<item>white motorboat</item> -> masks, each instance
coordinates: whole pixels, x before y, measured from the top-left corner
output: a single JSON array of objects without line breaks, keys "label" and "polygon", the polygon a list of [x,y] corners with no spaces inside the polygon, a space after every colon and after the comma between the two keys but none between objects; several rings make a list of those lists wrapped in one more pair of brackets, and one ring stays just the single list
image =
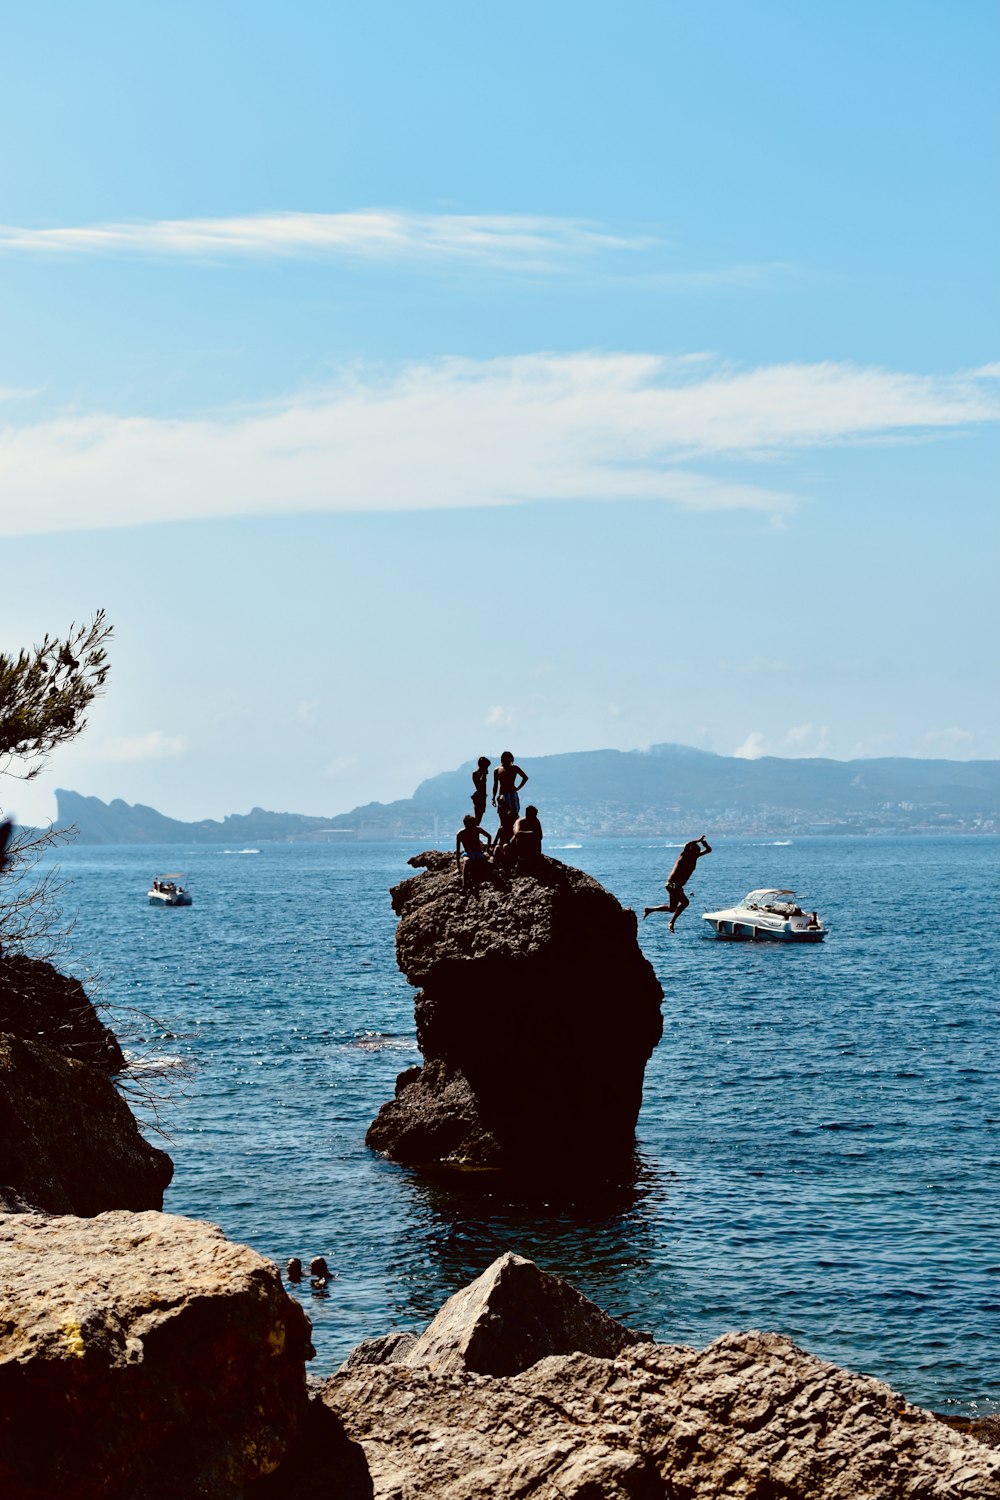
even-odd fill
[{"label": "white motorboat", "polygon": [[796,902],[794,890],[766,888],[750,892],[740,903],[730,908],[703,914],[703,919],[710,924],[718,938],[736,940],[816,943],[823,940],[827,930],[816,912],[807,912]]},{"label": "white motorboat", "polygon": [[149,904],[156,906],[173,907],[192,905],[192,896],[180,883],[184,875],[175,872],[155,877],[148,893]]}]

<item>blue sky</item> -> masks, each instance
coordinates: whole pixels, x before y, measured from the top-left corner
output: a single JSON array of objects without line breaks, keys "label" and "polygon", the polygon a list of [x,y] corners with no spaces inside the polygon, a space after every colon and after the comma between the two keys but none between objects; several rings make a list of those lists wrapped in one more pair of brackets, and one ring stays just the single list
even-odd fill
[{"label": "blue sky", "polygon": [[996,5],[932,3],[514,3],[493,11],[452,3],[37,4],[5,17],[0,85],[0,527],[5,565],[0,638],[8,650],[105,607],[116,626],[112,679],[85,735],[28,788],[7,783],[4,800],[27,820],[53,815],[53,786],[146,802],[185,819],[263,807],[325,813],[408,794],[422,777],[472,758],[681,741],[727,753],[1000,756],[996,655],[998,417]]}]

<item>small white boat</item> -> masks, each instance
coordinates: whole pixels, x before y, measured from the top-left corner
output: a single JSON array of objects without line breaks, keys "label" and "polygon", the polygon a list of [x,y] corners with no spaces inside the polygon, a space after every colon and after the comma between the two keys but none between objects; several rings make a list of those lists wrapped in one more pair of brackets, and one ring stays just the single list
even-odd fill
[{"label": "small white boat", "polygon": [[730,908],[703,914],[703,919],[711,925],[717,938],[735,940],[818,943],[824,939],[827,930],[816,912],[806,912],[796,903],[794,890],[766,888],[750,892],[740,903]]},{"label": "small white boat", "polygon": [[188,890],[180,884],[183,874],[174,872],[155,877],[148,893],[149,904],[156,906],[172,907],[192,905],[192,898]]}]

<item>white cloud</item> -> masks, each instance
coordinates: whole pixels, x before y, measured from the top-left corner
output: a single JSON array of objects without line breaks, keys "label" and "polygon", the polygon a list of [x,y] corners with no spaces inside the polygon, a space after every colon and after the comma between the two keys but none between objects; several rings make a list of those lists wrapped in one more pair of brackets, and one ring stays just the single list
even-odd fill
[{"label": "white cloud", "polygon": [[775,741],[769,741],[762,731],[752,731],[738,748],[732,752],[734,758],[756,759],[766,755],[781,755],[796,758],[811,758],[829,754],[830,732],[827,726],[815,726],[809,722],[788,729],[784,735]]},{"label": "white cloud", "polygon": [[928,746],[940,752],[946,751],[949,757],[962,758],[962,752],[969,756],[976,738],[971,732],[956,726],[944,729],[928,731],[925,737]]},{"label": "white cloud", "polygon": [[300,700],[294,707],[293,713],[296,720],[306,728],[314,728],[318,722],[321,704],[319,699]]},{"label": "white cloud", "polygon": [[494,728],[517,728],[517,720],[513,711],[500,705],[495,705],[489,709],[484,720],[485,727]]},{"label": "white cloud", "polygon": [[919,376],[847,365],[773,366],[739,373],[705,358],[672,360],[653,355],[581,353],[572,355],[537,354],[490,360],[449,359],[404,369],[387,382],[347,375],[337,387],[256,409],[203,418],[165,419],[74,414],[29,425],[0,427],[0,534],[11,535],[234,515],[465,508],[537,501],[642,499],[664,501],[695,510],[753,510],[774,515],[794,508],[795,495],[704,471],[705,460],[778,455],[800,447],[929,433],[996,419],[995,367],[948,376]]},{"label": "white cloud", "polygon": [[808,758],[827,755],[830,744],[830,732],[827,726],[816,727],[811,722],[788,729],[785,738],[785,745],[793,756]]},{"label": "white cloud", "polygon": [[102,745],[93,748],[93,759],[116,763],[131,763],[169,759],[183,754],[187,748],[187,738],[182,735],[168,735],[159,730],[154,730],[142,735],[110,739]]},{"label": "white cloud", "polygon": [[330,778],[336,778],[356,765],[356,757],[349,755],[340,755],[329,761],[324,768],[324,775]]},{"label": "white cloud", "polygon": [[[590,222],[531,215],[416,214],[386,208],[336,213],[281,212],[220,218],[123,222],[41,229],[0,225],[0,251],[56,255],[132,254],[213,259],[240,257],[290,258],[349,257],[370,260],[420,260],[485,263],[508,268],[541,269],[575,257],[625,250],[643,250],[657,243],[648,237],[615,235]],[[745,278],[753,268],[733,268]]]},{"label": "white cloud", "polygon": [[761,757],[766,754],[764,735],[759,731],[752,731],[740,746],[732,752],[734,757],[753,760]]}]

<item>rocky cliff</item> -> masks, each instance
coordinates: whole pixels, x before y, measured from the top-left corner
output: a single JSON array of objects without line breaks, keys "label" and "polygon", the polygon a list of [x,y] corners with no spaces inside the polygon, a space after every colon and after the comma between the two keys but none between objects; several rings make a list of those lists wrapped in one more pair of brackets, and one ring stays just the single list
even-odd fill
[{"label": "rocky cliff", "polygon": [[118,1042],[112,1031],[102,1023],[93,1004],[79,980],[61,974],[51,964],[19,954],[0,955],[0,1032],[52,1047],[66,1057],[89,1064],[111,1074],[119,1072],[126,1064]]},{"label": "rocky cliff", "polygon": [[81,984],[39,961],[13,955],[0,957],[0,1184],[36,1207],[51,1213],[93,1215],[109,1209],[159,1209],[173,1170],[169,1155],[148,1143],[112,1080],[126,1063],[114,1034],[103,1025]]},{"label": "rocky cliff", "polygon": [[396,1098],[383,1106],[367,1135],[370,1146],[405,1164],[491,1167],[552,1175],[578,1170],[590,1174],[620,1171],[632,1154],[645,1065],[662,1032],[660,985],[638,946],[636,917],[589,875],[552,859],[542,859],[531,873],[497,873],[472,890],[462,890],[451,855],[430,851],[409,861],[423,872],[392,889],[393,908],[400,918],[396,936],[397,962],[411,983],[421,987],[415,998],[416,1038],[426,1066],[399,1075]]}]

